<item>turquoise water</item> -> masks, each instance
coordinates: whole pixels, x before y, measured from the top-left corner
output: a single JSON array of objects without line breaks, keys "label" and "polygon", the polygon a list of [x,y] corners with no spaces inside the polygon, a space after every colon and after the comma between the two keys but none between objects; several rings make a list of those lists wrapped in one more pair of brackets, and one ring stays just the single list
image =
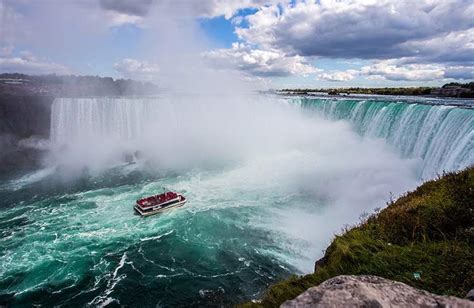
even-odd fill
[{"label": "turquoise water", "polygon": [[[39,184],[29,185],[14,192],[15,196],[5,199],[7,192],[2,193],[3,204],[0,220],[2,240],[0,276],[0,288],[3,301],[21,304],[71,305],[119,303],[123,305],[186,305],[231,303],[245,300],[269,283],[286,276],[297,269],[278,258],[278,254],[289,254],[282,246],[292,247],[276,233],[264,230],[265,218],[271,215],[268,207],[260,207],[262,203],[278,207],[286,197],[268,193],[264,190],[250,194],[230,190],[220,182],[219,176],[213,173],[203,174],[170,175],[163,178],[151,178],[131,172],[125,176],[108,172],[104,177],[113,177],[115,181],[86,177],[66,185],[48,177]],[[179,210],[143,220],[132,212],[132,206],[135,200],[144,195],[151,195],[163,185],[169,186],[184,193],[191,200],[190,205]],[[290,257],[299,257],[296,250]]]},{"label": "turquoise water", "polygon": [[[192,121],[200,109],[173,119],[174,136],[181,140],[192,135],[187,149],[173,143],[162,134],[153,135],[175,150],[181,148],[185,153],[171,155],[165,150],[141,149],[145,157],[157,157],[158,163],[140,159],[130,164],[117,161],[105,151],[98,153],[103,159],[78,166],[81,157],[65,153],[64,144],[72,148],[81,144],[75,137],[89,131],[123,142],[124,149],[141,140],[143,124],[136,121],[156,112],[177,114],[172,106],[151,100],[87,99],[80,101],[65,99],[54,102],[51,138],[62,147],[47,160],[44,168],[19,177],[14,177],[0,184],[0,302],[21,306],[42,305],[156,306],[229,305],[258,298],[268,285],[295,273],[309,273],[333,235],[345,225],[358,221],[360,215],[384,204],[390,196],[414,188],[422,176],[442,171],[445,166],[456,169],[473,163],[473,110],[446,106],[367,101],[298,100],[291,102],[279,99],[268,106],[254,106],[254,112],[232,110],[234,119],[228,117],[223,121]],[[163,214],[143,219],[133,213],[132,207],[136,199],[159,192],[163,186],[183,193],[190,200],[186,206]],[[100,146],[88,135],[85,155]],[[114,162],[101,169],[96,168],[107,160]],[[51,163],[62,156],[61,165]],[[201,137],[213,135],[211,142]],[[224,111],[211,109],[214,115]],[[184,167],[183,160],[193,163]]]},{"label": "turquoise water", "polygon": [[[370,100],[352,100],[318,99],[302,98],[293,101],[305,108],[314,110],[332,120],[346,120],[351,123],[355,131],[364,136],[375,138],[382,138],[395,147],[402,157],[409,158],[422,158],[423,162],[419,169],[420,176],[425,179],[429,179],[443,171],[459,170],[472,164],[474,159],[474,104],[470,101],[464,101],[465,106],[443,105],[438,99],[435,104],[426,99],[420,103],[374,99]],[[456,101],[457,105],[463,101]]]}]

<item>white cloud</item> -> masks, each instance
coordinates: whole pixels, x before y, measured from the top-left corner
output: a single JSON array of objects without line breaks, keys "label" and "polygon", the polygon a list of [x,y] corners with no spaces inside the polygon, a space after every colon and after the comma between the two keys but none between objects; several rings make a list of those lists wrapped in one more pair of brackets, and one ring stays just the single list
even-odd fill
[{"label": "white cloud", "polygon": [[328,73],[324,73],[318,74],[318,78],[323,80],[339,82],[348,81],[354,79],[358,72],[354,70],[350,70],[346,71],[337,71]]},{"label": "white cloud", "polygon": [[108,23],[109,27],[115,27],[124,25],[129,24],[133,25],[142,26],[143,22],[143,17],[134,15],[129,15],[117,12],[108,12],[107,16],[108,18]]},{"label": "white cloud", "polygon": [[60,64],[55,63],[38,59],[34,55],[29,52],[21,52],[21,56],[0,57],[0,72],[16,72],[28,74],[48,74],[52,73],[61,74],[66,74],[71,73],[70,69]]},{"label": "white cloud", "polygon": [[[204,56],[217,67],[242,71],[248,76],[266,77],[317,74],[319,79],[344,82],[352,79],[359,74],[372,79],[426,81],[446,78],[461,79],[473,78],[474,57],[474,1],[470,0],[317,0],[299,0],[295,1],[279,0],[205,0],[199,1],[177,0],[92,0],[68,1],[0,0],[0,36],[2,40],[0,50],[2,69],[17,67],[30,70],[35,67],[42,71],[64,71],[65,67],[46,60],[39,60],[30,55],[13,56],[14,52],[10,46],[27,46],[32,50],[40,50],[59,56],[87,47],[101,47],[111,33],[110,28],[131,24],[142,28],[143,33],[152,31],[155,19],[162,14],[181,21],[223,16],[231,21],[241,42],[227,49],[218,49],[209,52]],[[363,59],[376,61],[358,71],[320,71],[309,62],[316,58]],[[144,79],[154,78],[158,70],[157,65],[133,59],[125,59],[113,65],[123,76]],[[254,8],[255,12],[246,16],[237,13],[244,8]]]},{"label": "white cloud", "polygon": [[172,9],[184,16],[188,16],[212,18],[222,16],[229,20],[232,17],[240,10],[246,8],[259,8],[266,5],[277,4],[283,1],[279,0],[202,0],[198,1],[182,0],[138,0],[134,1],[126,0],[100,0],[100,6],[104,9],[108,11],[130,16],[142,17],[148,15],[150,11],[155,9],[160,10],[164,9],[168,11]]},{"label": "white cloud", "polygon": [[[194,7],[199,16],[211,18],[223,15],[226,19],[230,19],[238,11],[245,8],[260,8],[264,6],[274,4],[274,5],[284,1],[278,0],[234,0],[230,1],[226,0],[205,0],[203,1],[196,1]],[[180,0],[185,3],[189,3],[193,1],[184,0]]]},{"label": "white cloud", "polygon": [[396,63],[396,61],[381,61],[372,65],[362,67],[360,71],[361,74],[374,78],[396,81],[430,81],[444,78],[445,70],[444,66],[432,64],[409,64],[401,65]]},{"label": "white cloud", "polygon": [[298,56],[289,56],[282,52],[277,50],[268,50],[254,49],[247,45],[240,43],[234,43],[230,49],[219,49],[208,52],[204,55],[215,67],[237,69],[254,76],[262,76],[266,77],[275,76],[304,75],[318,72],[318,69],[306,62],[305,58]]},{"label": "white cloud", "polygon": [[114,63],[114,69],[120,73],[123,77],[136,79],[143,80],[151,80],[155,79],[159,71],[158,66],[150,63],[146,61],[140,61],[136,59],[125,58],[118,62]]},{"label": "white cloud", "polygon": [[373,80],[408,81],[431,81],[447,79],[474,79],[474,65],[462,66],[464,65],[453,66],[441,64],[411,63],[407,63],[405,59],[392,59],[386,60],[378,61],[370,65],[364,66],[358,70],[334,71],[327,73],[322,73],[318,75],[319,79],[342,82],[351,80],[357,76],[365,76],[366,79]]},{"label": "white cloud", "polygon": [[441,63],[474,64],[474,28],[466,30],[452,32],[445,35],[435,37],[430,39],[409,41],[403,44],[403,49],[410,51],[410,56],[401,58],[402,61],[406,63]]},{"label": "white cloud", "polygon": [[406,43],[413,41],[422,41],[445,37],[451,33],[474,28],[474,0],[420,0],[414,1],[382,0],[349,0],[345,1],[335,0],[322,0],[320,1],[301,1],[285,6],[274,6],[263,8],[254,14],[247,17],[248,27],[237,27],[236,32],[243,41],[263,47],[282,50],[288,53],[292,52],[305,56],[319,56],[340,58],[386,59],[413,56],[417,55],[419,49]]}]

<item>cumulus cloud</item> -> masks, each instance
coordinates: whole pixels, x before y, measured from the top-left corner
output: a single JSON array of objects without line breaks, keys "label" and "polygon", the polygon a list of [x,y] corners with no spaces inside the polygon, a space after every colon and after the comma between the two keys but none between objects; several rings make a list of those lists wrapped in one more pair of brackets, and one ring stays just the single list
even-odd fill
[{"label": "cumulus cloud", "polygon": [[321,79],[329,81],[339,82],[348,81],[354,79],[358,72],[354,70],[349,70],[347,71],[337,71],[326,73],[324,73],[318,74],[318,78]]},{"label": "cumulus cloud", "polygon": [[381,61],[370,66],[365,66],[361,68],[360,73],[366,76],[395,81],[430,81],[444,78],[445,73],[445,69],[442,65],[428,64],[410,64],[400,65],[393,61]]},{"label": "cumulus cloud", "polygon": [[[276,5],[283,1],[279,0],[235,0],[231,1],[225,0],[206,0],[202,1],[195,1],[193,5],[195,10],[199,16],[213,18],[211,17],[224,16],[228,19],[232,17],[237,12],[242,9],[247,8],[259,8],[263,7],[267,5]],[[189,3],[193,1],[181,0],[181,2],[185,3]]]},{"label": "cumulus cloud", "polygon": [[392,59],[388,60],[377,61],[370,65],[364,66],[358,70],[334,71],[324,72],[317,75],[318,79],[337,82],[342,82],[351,80],[358,76],[363,76],[368,79],[379,80],[402,81],[432,81],[444,79],[474,79],[474,66],[453,66],[441,64],[411,63],[404,59]]},{"label": "cumulus cloud", "polygon": [[145,16],[154,8],[155,4],[158,10],[163,6],[173,6],[184,15],[193,15],[196,17],[204,17],[211,18],[219,16],[225,16],[225,18],[230,19],[237,12],[242,9],[249,8],[258,8],[266,5],[277,4],[282,0],[235,0],[231,1],[225,0],[202,0],[198,1],[180,0],[139,0],[135,1],[125,0],[100,0],[100,4],[103,9],[126,15]]},{"label": "cumulus cloud", "polygon": [[[172,17],[177,19],[176,25],[202,18],[211,18],[222,16],[230,20],[240,41],[230,48],[213,50],[203,55],[215,67],[245,72],[245,76],[260,78],[312,74],[322,80],[345,82],[360,76],[371,79],[423,81],[449,79],[473,79],[474,57],[474,0],[419,0],[415,1],[379,0],[300,0],[296,1],[278,0],[205,0],[199,1],[177,0],[92,0],[68,1],[0,0],[0,54],[3,70],[22,67],[23,71],[38,68],[41,72],[50,71],[61,72],[67,68],[49,60],[29,58],[27,54],[14,56],[10,46],[25,46],[31,50],[41,50],[43,54],[55,55],[63,59],[72,51],[83,52],[85,46],[99,49],[110,43],[110,34],[118,27],[131,24],[140,27],[142,31],[157,39],[152,42],[163,43],[162,37],[150,35],[156,27],[158,16],[172,12]],[[149,55],[150,62],[131,59],[137,55],[132,55],[114,64],[114,68],[125,77],[149,79],[156,75],[158,67],[152,63],[159,63],[161,68],[160,79],[164,73],[166,63],[161,63],[159,59],[172,57],[175,50],[166,45],[168,53]],[[358,70],[322,71],[310,64],[318,58],[365,59],[362,63],[373,63]],[[175,37],[171,31],[166,31],[173,41]],[[242,13],[244,8],[253,8]],[[196,48],[200,53],[204,48]]]},{"label": "cumulus cloud", "polygon": [[150,63],[146,61],[140,61],[136,59],[126,58],[114,64],[114,69],[122,75],[123,77],[149,81],[155,79],[157,74],[159,70],[158,66]]},{"label": "cumulus cloud", "polygon": [[463,65],[474,65],[474,28],[466,30],[452,32],[446,35],[435,37],[431,39],[410,41],[403,44],[403,48],[408,51],[410,56],[401,58],[400,61],[406,63],[439,63]]},{"label": "cumulus cloud", "polygon": [[303,57],[297,56],[289,56],[282,52],[277,50],[268,50],[254,49],[250,46],[242,43],[234,43],[230,49],[218,49],[209,52],[203,55],[215,66],[221,68],[227,68],[240,70],[246,73],[255,76],[268,77],[298,75],[304,75],[320,71],[308,63]]},{"label": "cumulus cloud", "polygon": [[[406,43],[417,40],[421,45],[424,40],[444,37],[452,32],[468,30],[474,27],[474,2],[470,0],[421,0],[417,1],[371,0],[349,0],[345,1],[329,0],[320,1],[304,1],[284,6],[272,6],[261,9],[256,13],[247,17],[248,27],[237,27],[236,32],[241,39],[253,44],[257,44],[266,48],[273,48],[295,53],[304,56],[320,56],[338,58],[385,59],[413,56],[419,51],[419,45],[411,45]],[[424,51],[429,54],[429,49]]]},{"label": "cumulus cloud", "polygon": [[1,72],[16,72],[28,74],[48,74],[52,73],[61,74],[66,74],[71,73],[70,69],[63,65],[40,59],[36,58],[32,53],[26,51],[21,53],[20,52],[20,56],[11,56],[0,57],[0,66]]}]

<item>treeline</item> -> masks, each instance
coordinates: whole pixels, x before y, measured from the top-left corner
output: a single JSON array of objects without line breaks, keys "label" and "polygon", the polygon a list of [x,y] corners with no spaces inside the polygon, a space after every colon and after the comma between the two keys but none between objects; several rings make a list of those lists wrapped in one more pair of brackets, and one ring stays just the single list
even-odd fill
[{"label": "treeline", "polygon": [[429,95],[433,88],[429,87],[398,88],[393,87],[377,88],[370,88],[352,87],[350,88],[324,89],[282,89],[281,92],[286,92],[298,94],[311,93],[326,93],[334,95],[339,94],[362,94],[385,95]]},{"label": "treeline", "polygon": [[41,94],[57,96],[111,96],[156,94],[158,91],[158,86],[150,82],[144,82],[127,79],[114,79],[110,77],[88,76],[64,75],[28,75],[15,73],[0,74],[0,93],[14,95],[37,94]]},{"label": "treeline", "polygon": [[303,95],[310,94],[325,93],[331,95],[346,95],[355,94],[378,95],[388,95],[409,96],[430,95],[456,97],[473,97],[474,93],[474,82],[464,83],[452,82],[444,85],[440,88],[432,87],[395,87],[373,88],[354,87],[325,89],[311,88],[283,89],[278,91],[287,94]]},{"label": "treeline", "polygon": [[451,82],[452,83],[448,83],[442,86],[442,88],[453,87],[457,87],[469,89],[473,91],[474,91],[474,82],[465,83]]}]

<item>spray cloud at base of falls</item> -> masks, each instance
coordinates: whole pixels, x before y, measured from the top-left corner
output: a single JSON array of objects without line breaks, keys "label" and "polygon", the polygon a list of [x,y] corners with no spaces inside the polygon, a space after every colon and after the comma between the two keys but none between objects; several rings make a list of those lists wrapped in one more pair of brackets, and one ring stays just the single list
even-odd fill
[{"label": "spray cloud at base of falls", "polygon": [[[141,151],[142,159],[147,160],[146,168],[157,170],[169,170],[183,174],[200,170],[205,173],[210,170],[219,170],[214,179],[200,184],[206,187],[205,191],[215,189],[225,195],[224,189],[250,195],[272,195],[283,200],[304,195],[305,204],[290,211],[274,207],[271,220],[264,223],[264,228],[281,232],[293,238],[298,238],[305,243],[306,249],[304,260],[298,267],[305,271],[311,268],[312,258],[335,230],[344,224],[356,221],[361,213],[385,203],[391,193],[398,194],[415,185],[414,161],[402,160],[381,141],[362,138],[346,123],[327,120],[306,111],[281,99],[252,97],[232,104],[216,103],[196,103],[196,99],[174,96],[172,102],[165,98],[148,98],[138,99],[116,98],[56,99],[53,108],[52,139],[59,149],[53,161],[79,168],[86,166],[93,169],[119,163],[123,152]],[[192,190],[204,190],[194,185]],[[312,224],[300,224],[310,219]],[[229,206],[238,200],[231,199]]]},{"label": "spray cloud at base of falls", "polygon": [[[207,66],[200,56],[206,41],[193,21],[179,17],[173,6],[169,6],[165,3],[159,4],[146,25],[154,29],[143,42],[144,56],[160,67],[155,80],[169,91],[157,98],[64,98],[55,100],[52,111],[51,136],[54,146],[49,162],[81,175],[84,169],[101,172],[112,166],[123,163],[123,154],[140,153],[138,168],[160,172],[167,170],[183,175],[218,172],[205,182],[181,184],[191,193],[190,206],[213,206],[209,196],[214,196],[213,190],[220,192],[220,198],[227,198],[229,210],[245,196],[269,199],[258,206],[271,213],[259,226],[271,233],[279,232],[300,243],[291,249],[302,255],[292,262],[303,272],[312,269],[312,259],[318,255],[332,234],[345,224],[355,222],[360,214],[384,203],[392,192],[397,194],[414,185],[413,161],[399,159],[383,142],[362,138],[352,131],[349,125],[326,120],[290,104],[286,100],[249,94],[254,86],[243,81],[243,76],[227,71],[217,71]],[[292,198],[302,198],[302,204],[289,213],[285,207],[267,208],[275,205],[273,199],[291,203]],[[167,48],[160,48],[152,43],[160,41]],[[236,199],[234,192],[242,196]],[[314,227],[311,231],[305,225]],[[289,258],[285,252],[282,258]]]},{"label": "spray cloud at base of falls", "polygon": [[[7,231],[2,243],[9,251],[0,261],[6,265],[0,269],[0,277],[27,276],[20,284],[0,279],[0,287],[23,294],[26,301],[47,289],[53,291],[50,302],[67,304],[119,302],[130,305],[130,291],[144,294],[143,302],[155,303],[158,295],[168,305],[199,302],[213,303],[201,294],[215,294],[222,287],[228,304],[247,300],[273,282],[295,272],[309,272],[335,232],[345,225],[358,221],[360,214],[381,206],[391,197],[416,186],[417,179],[414,171],[424,163],[421,159],[405,159],[383,139],[364,136],[347,121],[334,121],[286,100],[273,97],[250,97],[227,105],[217,100],[196,102],[199,98],[182,95],[169,98],[65,98],[54,101],[51,139],[55,148],[51,162],[78,169],[85,167],[97,170],[103,177],[86,177],[85,186],[66,194],[62,191],[26,201],[19,207],[12,207],[2,212],[0,218],[3,223],[18,215],[22,224]],[[131,206],[138,197],[155,193],[163,185],[184,193],[189,199],[189,206],[154,219],[140,220],[132,214]],[[121,161],[121,152],[141,150],[146,164],[121,165],[122,170],[169,169],[173,173],[136,180],[119,181],[107,168]],[[33,183],[23,189],[8,193],[9,196],[37,189]],[[111,176],[111,185],[105,186],[99,182]],[[173,293],[159,293],[174,285]],[[241,289],[229,288],[228,284],[244,286]],[[56,285],[48,285],[46,281],[56,281]],[[90,287],[77,287],[90,282]],[[51,258],[43,258],[45,251]]]},{"label": "spray cloud at base of falls", "polygon": [[[384,102],[313,100],[290,102],[284,98],[249,96],[238,101],[226,99],[226,103],[183,95],[170,98],[93,98],[57,99],[53,106],[51,138],[60,150],[54,160],[66,165],[101,169],[121,162],[122,153],[140,151],[142,159],[147,161],[146,167],[155,170],[168,170],[185,174],[193,170],[219,170],[214,179],[200,184],[224,193],[223,188],[251,195],[258,191],[284,199],[291,196],[306,195],[306,205],[295,208],[290,212],[275,208],[271,220],[263,223],[264,227],[281,232],[310,245],[303,259],[294,261],[303,272],[311,267],[311,259],[341,225],[355,222],[361,214],[385,203],[389,198],[415,186],[421,176],[431,177],[447,168],[456,170],[472,163],[472,110],[443,106]],[[316,113],[303,107],[315,108]],[[193,190],[202,190],[193,184]]]},{"label": "spray cloud at base of falls", "polygon": [[[127,60],[137,68],[138,76],[156,84],[160,91],[159,96],[92,97],[101,94],[77,92],[84,97],[59,97],[54,100],[51,112],[50,142],[25,141],[24,146],[48,148],[44,168],[0,186],[0,307],[5,300],[13,305],[68,306],[229,306],[258,298],[268,286],[293,274],[312,272],[315,260],[321,257],[331,238],[345,226],[359,222],[361,215],[385,204],[389,199],[415,187],[419,182],[445,170],[455,170],[473,163],[473,110],[461,108],[379,100],[288,99],[281,96],[255,94],[256,81],[245,82],[248,62],[259,60],[271,65],[280,55],[289,60],[290,74],[302,63],[290,59],[306,59],[286,51],[281,54],[256,45],[248,47],[257,57],[231,69],[211,67],[201,55],[215,48],[201,30],[196,12],[197,1],[147,1],[147,10],[119,31],[114,27],[109,31],[131,43],[109,54],[113,46],[108,39],[96,41],[109,47],[100,53],[95,44],[86,44],[74,35],[67,38],[82,46],[81,58],[93,52],[92,64],[97,71],[106,64],[103,58]],[[133,214],[133,207],[137,199],[156,194],[164,187],[182,193],[189,200],[186,206],[145,219]],[[129,20],[122,12],[106,10],[111,16]],[[71,14],[57,14],[71,26]],[[236,18],[231,20],[243,26],[250,20]],[[108,1],[108,6],[128,7],[123,3]],[[266,76],[267,70],[259,70],[259,76]]]},{"label": "spray cloud at base of falls", "polygon": [[370,138],[382,138],[392,145],[401,156],[407,158],[416,158],[422,160],[418,173],[421,178],[429,179],[445,171],[453,171],[462,169],[474,163],[474,110],[470,108],[465,108],[446,105],[437,105],[422,103],[409,103],[392,101],[362,100],[305,99],[295,99],[295,103],[311,110],[315,110],[326,118],[334,120],[345,120],[351,123],[356,132]]}]

